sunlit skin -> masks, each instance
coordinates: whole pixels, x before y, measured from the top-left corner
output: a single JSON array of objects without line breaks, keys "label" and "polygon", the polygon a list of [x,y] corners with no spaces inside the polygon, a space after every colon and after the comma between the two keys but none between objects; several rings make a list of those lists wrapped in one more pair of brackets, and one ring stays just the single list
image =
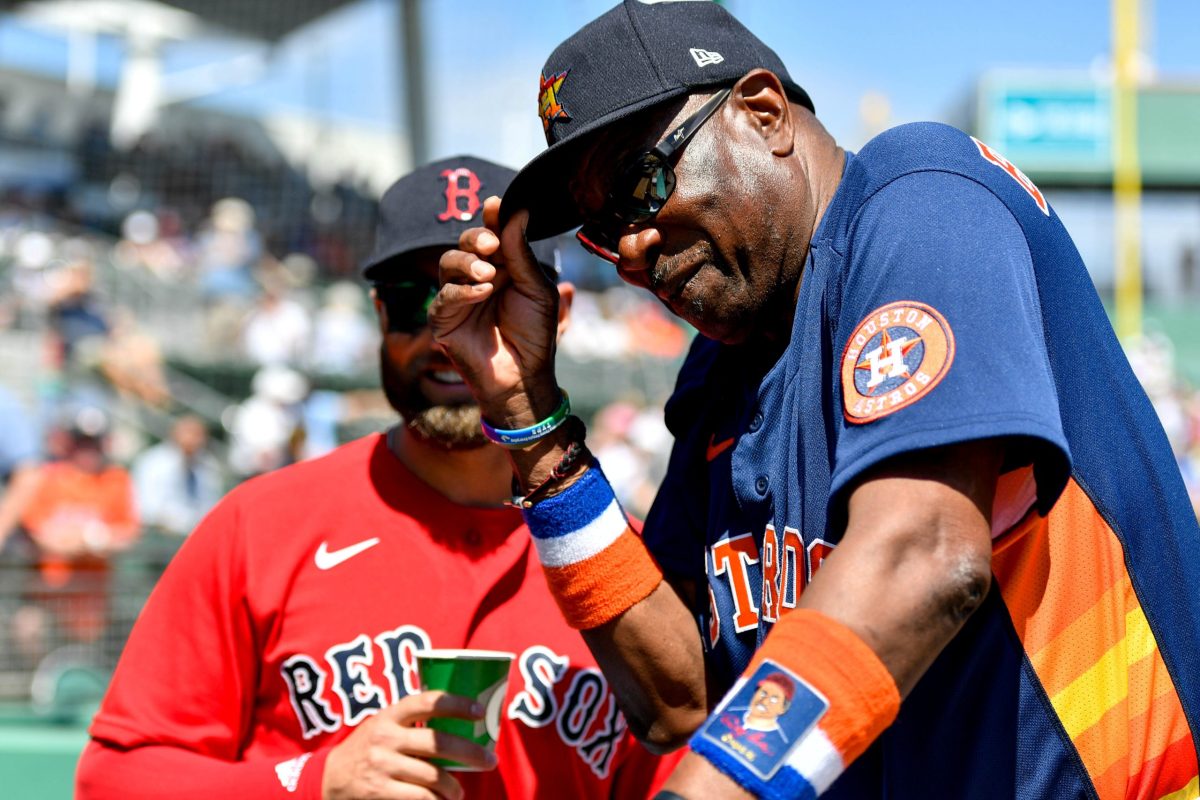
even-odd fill
[{"label": "sunlit skin", "polygon": [[[511,469],[506,451],[479,436],[479,408],[451,362],[435,343],[428,325],[409,331],[389,331],[386,306],[375,296],[374,303],[382,339],[380,351],[381,378],[388,401],[406,420],[387,441],[394,455],[418,478],[454,503],[466,506],[497,506],[511,497]],[[462,787],[450,772],[429,762],[430,758],[448,758],[484,769],[495,768],[496,758],[476,743],[420,725],[433,716],[480,720],[485,710],[470,699],[427,690],[402,699],[362,722],[349,736],[330,751],[322,779],[323,800],[357,800],[364,797],[433,797],[458,800],[464,796]],[[414,254],[401,268],[436,277],[440,249]],[[557,329],[565,330],[575,289],[565,282],[558,287]]]},{"label": "sunlit skin", "polygon": [[[675,160],[676,189],[655,219],[627,227],[619,242],[617,273],[631,284],[649,289],[672,311],[710,337],[732,344],[755,338],[786,339],[790,333],[792,312],[810,242],[820,215],[835,191],[845,154],[805,108],[784,101],[782,87],[773,73],[756,69],[742,80],[742,92],[734,92],[687,144]],[[711,95],[701,94],[630,124],[644,133],[634,138],[598,139],[578,160],[583,166],[569,183],[577,204],[586,219],[598,216],[613,178],[633,153],[654,145],[666,132],[693,113]],[[792,203],[769,204],[762,201],[787,184]],[[769,107],[781,115],[779,121],[764,127],[761,112]],[[809,170],[807,161],[822,161],[823,169]],[[809,175],[827,175],[824,181],[810,181]],[[797,135],[807,146],[795,146]]]},{"label": "sunlit skin", "polygon": [[[380,356],[381,383],[390,405],[402,416],[405,422],[390,441],[397,455],[416,475],[455,502],[465,505],[494,505],[511,496],[510,467],[506,450],[490,445],[480,431],[480,410],[469,388],[463,381],[456,366],[435,342],[429,325],[410,332],[388,330],[387,308],[377,297],[373,298],[381,335]],[[414,254],[405,267],[436,279],[442,249],[433,249]],[[556,336],[566,329],[575,289],[565,281],[557,286]],[[476,476],[464,481],[466,475]]]},{"label": "sunlit skin", "polygon": [[[754,69],[735,84],[729,98],[679,154],[675,192],[654,220],[626,228],[618,243],[618,272],[628,283],[649,288],[664,304],[708,336],[772,358],[787,346],[810,243],[841,178],[846,156],[806,108],[790,103],[775,75]],[[874,651],[904,697],[986,595],[990,583],[991,505],[1004,452],[1003,442],[983,440],[908,454],[868,470],[842,496],[845,525],[838,544],[798,602],[847,626]],[[467,231],[439,263],[442,286],[430,312],[436,339],[458,365],[490,422],[523,428],[549,416],[559,398],[553,363],[556,298],[530,258],[524,236],[529,212],[516,209],[501,229],[497,200],[485,202],[484,227]],[[686,580],[668,580],[615,619],[583,633],[636,735],[657,752],[684,745],[720,698],[707,684],[704,654],[691,609],[697,605],[696,587]],[[626,153],[650,146],[705,100],[695,95],[666,118],[650,120],[639,135],[625,121],[591,144],[570,184],[578,206],[590,215],[598,212]],[[698,755],[685,755],[665,787],[687,798],[744,798],[750,796]],[[522,485],[538,485],[571,442],[557,432],[510,456]],[[567,486],[588,468],[583,465],[559,485]]]}]

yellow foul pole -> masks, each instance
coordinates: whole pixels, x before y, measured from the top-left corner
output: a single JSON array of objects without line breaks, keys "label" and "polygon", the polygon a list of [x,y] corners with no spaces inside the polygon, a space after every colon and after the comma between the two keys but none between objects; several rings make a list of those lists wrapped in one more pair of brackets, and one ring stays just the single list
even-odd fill
[{"label": "yellow foul pole", "polygon": [[1141,334],[1143,290],[1140,256],[1141,250],[1141,171],[1138,152],[1137,65],[1140,35],[1140,0],[1112,0],[1114,82],[1112,100],[1113,183],[1115,210],[1115,237],[1116,273],[1115,304],[1117,333],[1123,340]]}]

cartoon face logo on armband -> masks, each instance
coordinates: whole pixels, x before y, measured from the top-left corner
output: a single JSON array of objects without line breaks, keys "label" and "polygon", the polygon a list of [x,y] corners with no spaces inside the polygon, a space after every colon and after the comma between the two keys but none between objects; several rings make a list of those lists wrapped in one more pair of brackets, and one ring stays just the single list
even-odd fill
[{"label": "cartoon face logo on armband", "polygon": [[876,309],[857,325],[847,342],[841,364],[841,379],[845,419],[851,423],[860,424],[879,419],[914,403],[934,388],[950,369],[955,353],[954,336],[946,319],[932,307],[918,302],[898,301]]},{"label": "cartoon face logo on armband", "polygon": [[821,719],[829,707],[828,701],[808,683],[787,669],[769,660],[765,660],[752,675],[740,681],[714,712],[701,730],[700,735],[735,759],[762,779],[769,780],[785,762],[788,756]]}]

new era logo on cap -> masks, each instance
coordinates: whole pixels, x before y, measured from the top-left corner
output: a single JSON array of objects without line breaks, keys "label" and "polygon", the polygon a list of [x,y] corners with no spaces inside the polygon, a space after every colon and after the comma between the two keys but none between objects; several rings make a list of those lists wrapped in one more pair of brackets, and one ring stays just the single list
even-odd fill
[{"label": "new era logo on cap", "polygon": [[723,62],[724,58],[720,53],[697,48],[691,48],[689,52],[699,68]]}]

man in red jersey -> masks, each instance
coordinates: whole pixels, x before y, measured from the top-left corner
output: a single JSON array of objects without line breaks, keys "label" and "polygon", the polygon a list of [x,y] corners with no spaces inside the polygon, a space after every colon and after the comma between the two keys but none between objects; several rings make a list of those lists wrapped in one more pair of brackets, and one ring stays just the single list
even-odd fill
[{"label": "man in red jersey", "polygon": [[[483,196],[502,192],[514,173],[476,158],[460,157],[427,166],[401,179],[383,198],[376,249],[366,266],[383,337],[380,362],[385,393],[405,422],[386,433],[353,441],[326,456],[253,479],[237,488],[208,515],[171,563],[139,619],[92,730],[77,778],[79,798],[426,798],[649,797],[670,768],[632,740],[612,693],[578,633],[567,627],[548,592],[519,512],[503,504],[511,495],[508,454],[482,437],[478,407],[448,359],[434,348],[424,313],[437,290],[437,261],[479,217]],[[477,648],[515,652],[495,758],[471,742],[419,726],[432,716],[483,717],[468,699],[419,690],[415,654],[425,648]],[[437,755],[482,771],[450,773],[428,761]],[[566,322],[574,287],[561,283],[560,329]],[[553,269],[553,248],[538,254],[545,267]]]}]

